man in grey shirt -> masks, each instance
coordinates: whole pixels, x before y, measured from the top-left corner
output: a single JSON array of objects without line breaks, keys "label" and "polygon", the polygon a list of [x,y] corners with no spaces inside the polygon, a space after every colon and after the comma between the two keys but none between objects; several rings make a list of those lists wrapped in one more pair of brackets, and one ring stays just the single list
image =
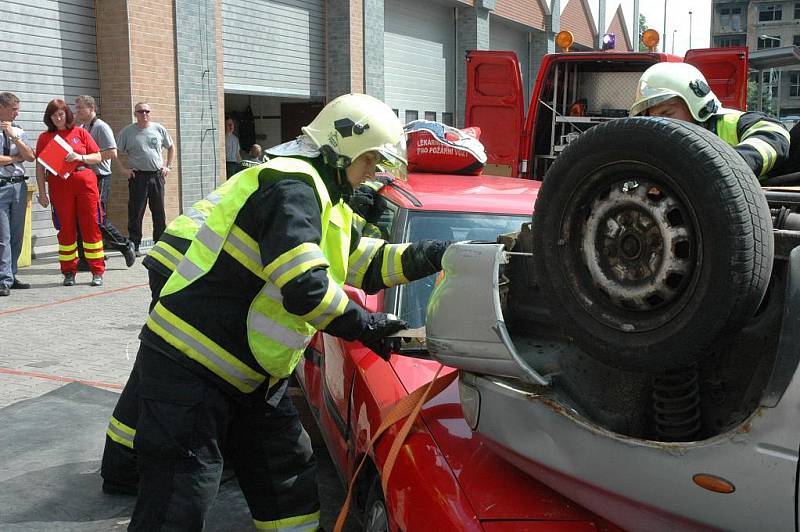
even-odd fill
[{"label": "man in grey shirt", "polygon": [[233,119],[229,117],[225,119],[225,143],[226,165],[226,178],[229,178],[240,170],[241,156],[240,152],[241,150],[239,139],[234,132],[235,128],[235,124]]},{"label": "man in grey shirt", "polygon": [[[164,126],[150,120],[151,108],[147,102],[140,102],[135,105],[136,122],[127,126],[118,134],[117,141],[118,150],[127,155],[127,167],[121,163],[123,172],[128,176],[129,191],[128,212],[128,229],[129,237],[134,243],[136,255],[141,256],[139,249],[142,238],[142,224],[144,213],[149,202],[153,224],[153,241],[158,240],[166,227],[164,200],[164,189],[165,181],[175,156],[175,148],[172,139]],[[167,148],[167,160],[165,165],[161,148]]]},{"label": "man in grey shirt", "polygon": [[[135,252],[133,242],[120,233],[111,223],[108,219],[106,209],[111,183],[111,161],[117,158],[117,147],[111,127],[96,115],[96,103],[93,97],[88,95],[81,95],[76,98],[75,105],[75,117],[82,127],[87,130],[99,146],[102,159],[100,163],[90,166],[97,177],[98,190],[100,194],[102,218],[98,224],[106,245],[122,253],[129,268],[135,261]],[[79,263],[79,270],[81,265],[81,261],[85,262],[83,255],[83,248],[79,244],[78,249],[80,258]]]},{"label": "man in grey shirt", "polygon": [[28,139],[24,130],[13,123],[19,112],[20,99],[11,92],[0,92],[0,128],[2,143],[2,153],[0,153],[0,296],[9,296],[12,289],[23,289],[30,288],[30,284],[19,281],[16,277],[18,260],[21,252],[24,230],[25,216],[27,208],[27,186],[23,161],[34,161],[34,152],[28,144]]}]

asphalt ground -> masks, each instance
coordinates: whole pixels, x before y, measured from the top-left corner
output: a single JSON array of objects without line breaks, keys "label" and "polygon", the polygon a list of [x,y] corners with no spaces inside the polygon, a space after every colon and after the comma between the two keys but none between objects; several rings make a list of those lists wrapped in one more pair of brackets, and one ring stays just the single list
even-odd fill
[{"label": "asphalt ground", "polygon": [[[117,398],[130,372],[139,346],[138,334],[146,318],[150,296],[146,269],[138,261],[128,269],[119,253],[109,253],[103,287],[91,287],[89,272],[78,272],[75,287],[64,287],[55,255],[34,259],[32,266],[19,270],[18,279],[33,286],[27,290],[13,290],[10,297],[0,297],[0,446],[0,530],[54,530],[82,531],[125,530],[135,498],[102,494],[99,467],[107,422]],[[223,481],[215,508],[211,511],[205,530],[253,530],[248,511],[234,477]],[[316,426],[305,425],[312,435],[319,464],[319,484],[323,528],[331,530],[344,498],[342,485],[320,438],[315,436]],[[309,419],[307,406],[294,389],[295,403],[305,420]],[[346,531],[358,530],[357,522],[350,518]]]}]

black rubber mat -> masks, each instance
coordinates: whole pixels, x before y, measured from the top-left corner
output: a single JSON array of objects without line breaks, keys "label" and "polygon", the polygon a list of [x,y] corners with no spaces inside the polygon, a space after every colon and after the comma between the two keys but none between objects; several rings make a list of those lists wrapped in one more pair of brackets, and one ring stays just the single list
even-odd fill
[{"label": "black rubber mat", "polygon": [[[42,396],[13,404],[0,410],[0,531],[44,531],[95,532],[127,529],[135,497],[106,495],[102,492],[99,471],[106,427],[119,394],[77,383],[71,383]],[[254,530],[248,509],[234,477],[223,481],[216,501],[208,516],[205,530],[226,532]],[[323,527],[331,529],[343,497],[341,486],[324,448],[316,452],[319,460],[319,482]]]}]

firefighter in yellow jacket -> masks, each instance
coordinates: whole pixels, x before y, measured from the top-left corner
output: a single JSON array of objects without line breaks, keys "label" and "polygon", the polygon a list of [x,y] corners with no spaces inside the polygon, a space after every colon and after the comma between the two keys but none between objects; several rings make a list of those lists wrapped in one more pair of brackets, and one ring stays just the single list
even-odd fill
[{"label": "firefighter in yellow jacket", "polygon": [[790,134],[780,122],[760,112],[746,112],[722,108],[719,100],[710,88],[703,74],[694,66],[684,63],[661,62],[649,67],[640,77],[634,102],[631,108],[630,116],[644,115],[661,116],[696,123],[711,131],[734,148],[745,161],[759,179],[766,179],[774,167],[785,162],[789,155]]},{"label": "firefighter in yellow jacket", "polygon": [[[139,403],[138,388],[139,367],[135,364],[112,414],[106,433],[101,469],[103,492],[118,495],[137,495],[139,482],[136,452],[134,448]],[[233,187],[238,178],[237,173],[203,199],[196,202],[167,226],[165,231],[143,259],[142,263],[148,270],[151,295],[150,312],[156,304],[161,290],[181,260],[212,209]],[[273,473],[273,481],[291,479],[301,494],[313,492],[315,479],[305,471],[314,468],[313,453],[304,429],[293,413],[288,423],[286,413],[295,409],[288,395],[280,388],[271,392],[267,411],[269,422],[274,424],[270,451],[275,459],[279,455],[294,466]],[[387,207],[379,192],[384,183],[380,181],[368,181],[354,190],[349,202],[353,212],[352,234],[381,238],[380,229],[375,225]],[[293,505],[281,504],[277,513],[278,518],[294,517]],[[265,500],[270,494],[263,494]]]},{"label": "firefighter in yellow jacket", "polygon": [[[142,343],[137,359],[140,403],[134,442],[139,462],[139,494],[130,525],[130,530],[200,530],[218,488],[222,468],[221,441],[229,442],[236,472],[258,530],[316,530],[320,517],[316,493],[297,493],[295,478],[275,483],[274,470],[293,466],[274,459],[270,448],[274,434],[264,421],[269,393],[291,374],[316,330],[363,343],[381,356],[389,356],[383,339],[406,326],[392,315],[368,312],[348,299],[341,287],[344,282],[371,292],[430,275],[439,269],[447,242],[433,241],[393,245],[382,240],[352,235],[352,211],[346,202],[354,187],[373,176],[376,165],[405,165],[404,138],[401,124],[389,107],[370,96],[350,94],[331,101],[294,142],[286,144],[269,163],[239,172],[237,181],[211,210],[163,289],[140,335]],[[292,519],[279,517],[276,506],[293,505]],[[296,418],[296,412],[287,412],[287,419]]]}]

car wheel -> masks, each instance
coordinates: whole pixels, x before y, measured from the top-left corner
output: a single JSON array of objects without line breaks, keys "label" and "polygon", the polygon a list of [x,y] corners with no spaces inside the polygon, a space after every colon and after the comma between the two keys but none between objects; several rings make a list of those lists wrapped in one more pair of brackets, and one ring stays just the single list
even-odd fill
[{"label": "car wheel", "polygon": [[388,532],[389,530],[387,509],[381,486],[380,478],[376,476],[369,490],[365,506],[363,524],[364,522],[364,532]]},{"label": "car wheel", "polygon": [[575,341],[587,354],[611,366],[629,370],[660,370],[685,364],[700,358],[722,335],[739,329],[755,312],[768,286],[774,253],[770,211],[757,180],[741,157],[718,137],[696,125],[668,119],[634,118],[617,120],[593,127],[570,144],[548,171],[534,209],[533,238],[535,275],[563,332]]}]

